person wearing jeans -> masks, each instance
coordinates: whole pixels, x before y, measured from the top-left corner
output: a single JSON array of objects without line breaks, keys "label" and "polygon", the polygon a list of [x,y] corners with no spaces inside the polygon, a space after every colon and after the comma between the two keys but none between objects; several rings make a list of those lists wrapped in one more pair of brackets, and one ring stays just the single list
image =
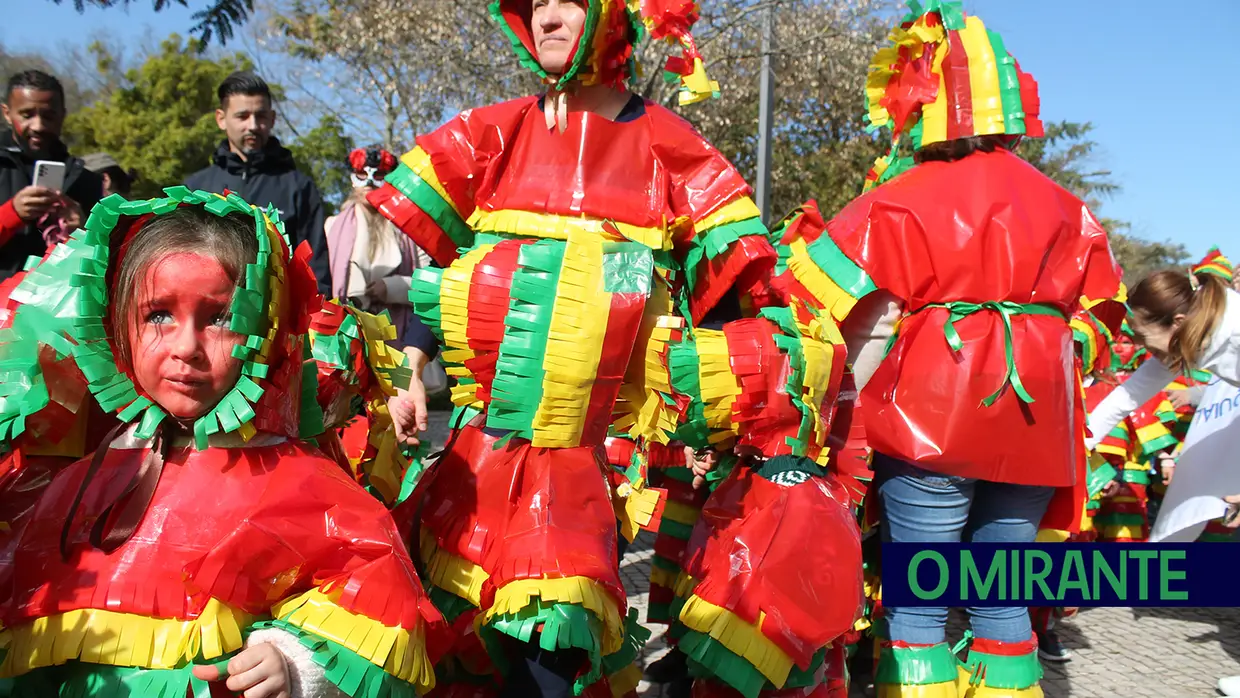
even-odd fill
[{"label": "person wearing jeans", "polygon": [[[793,249],[787,266],[804,287],[837,294],[827,306],[840,317],[858,387],[867,439],[874,452],[875,492],[885,541],[1033,543],[1039,527],[1077,531],[1085,500],[1085,457],[1079,374],[1068,319],[1081,308],[1081,298],[1109,299],[1120,289],[1120,275],[1102,227],[1084,203],[1011,152],[1022,136],[1042,136],[1036,84],[1008,54],[1001,39],[954,2],[944,1],[907,15],[872,61],[867,81],[869,121],[892,130],[892,150],[867,174],[867,190],[818,231],[802,231],[803,245]],[[887,607],[875,684],[879,697],[1040,697],[1041,665],[1026,608],[970,608],[972,640],[963,664],[944,640],[947,609]]]}]

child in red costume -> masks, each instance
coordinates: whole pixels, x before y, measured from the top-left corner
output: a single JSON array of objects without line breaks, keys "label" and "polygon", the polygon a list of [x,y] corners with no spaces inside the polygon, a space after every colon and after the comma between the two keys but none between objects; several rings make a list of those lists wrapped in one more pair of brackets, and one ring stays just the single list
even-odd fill
[{"label": "child in red costume", "polygon": [[325,430],[324,418],[367,366],[390,395],[403,370],[399,352],[383,349],[384,321],[336,307],[323,309],[303,255],[291,260],[279,223],[238,198],[172,188],[167,199],[129,203],[115,196],[96,206],[86,227],[29,272],[11,295],[12,321],[0,347],[7,362],[38,378],[0,413],[12,436],[46,414],[56,375],[40,373],[40,353],[49,351],[79,369],[95,402],[121,420],[93,455],[61,471],[48,486],[0,565],[4,657],[0,676],[13,677],[15,692],[36,695],[222,695],[229,691],[260,695],[327,696],[425,692],[434,682],[428,637],[439,623],[386,508],[308,441]]},{"label": "child in red costume", "polygon": [[[958,541],[1032,542],[1041,525],[1071,530],[1079,525],[1085,481],[1079,385],[1068,322],[1083,297],[1110,298],[1118,291],[1120,273],[1108,249],[1105,232],[1082,202],[1010,151],[1021,135],[1041,136],[1035,82],[1018,68],[998,36],[954,2],[909,3],[912,10],[873,61],[867,87],[871,122],[893,130],[893,148],[866,180],[875,187],[847,206],[807,248],[820,272],[838,289],[842,309],[861,297],[843,324],[862,402],[867,439],[874,450],[875,488],[884,540],[905,542]],[[876,673],[880,696],[913,695],[929,690],[955,691],[958,663],[944,640],[947,608],[883,608],[888,641]],[[1026,609],[971,609],[974,638],[966,664],[967,695],[1040,695],[1040,669]],[[1062,506],[1048,507],[1057,488],[1063,492]],[[908,143],[916,155],[902,160],[900,148]]]}]

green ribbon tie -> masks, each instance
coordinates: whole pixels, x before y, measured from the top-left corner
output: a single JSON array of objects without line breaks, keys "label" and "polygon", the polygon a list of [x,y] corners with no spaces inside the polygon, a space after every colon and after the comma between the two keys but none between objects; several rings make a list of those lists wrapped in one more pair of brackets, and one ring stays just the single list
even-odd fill
[{"label": "green ribbon tie", "polygon": [[955,327],[956,322],[972,314],[986,310],[998,313],[1002,320],[1004,328],[1004,345],[1006,368],[1004,380],[997,390],[981,402],[984,406],[989,407],[993,405],[1009,382],[1021,400],[1026,403],[1033,403],[1034,399],[1024,387],[1015,365],[1012,320],[1013,315],[1039,315],[1056,317],[1066,320],[1065,314],[1055,307],[1043,304],[1024,304],[1008,301],[988,301],[976,303],[958,301],[938,304],[928,304],[922,308],[946,308],[950,313],[942,328],[949,346],[956,352],[962,351],[963,343]]}]

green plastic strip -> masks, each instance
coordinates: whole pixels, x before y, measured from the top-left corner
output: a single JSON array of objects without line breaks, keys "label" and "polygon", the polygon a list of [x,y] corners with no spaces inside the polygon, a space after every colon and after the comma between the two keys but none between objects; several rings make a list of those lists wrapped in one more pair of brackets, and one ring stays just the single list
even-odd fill
[{"label": "green plastic strip", "polygon": [[875,684],[919,686],[956,681],[958,660],[946,643],[939,643],[934,645],[921,647],[884,647],[875,674]]},{"label": "green plastic strip", "polygon": [[965,664],[971,675],[971,683],[997,689],[1020,690],[1029,688],[1037,684],[1043,676],[1042,666],[1035,651],[1024,655],[1013,656],[989,654],[971,649]]},{"label": "green plastic strip", "polygon": [[458,248],[470,247],[474,241],[474,233],[453,208],[435,189],[403,163],[385,178],[385,182],[392,185],[432,219]]}]

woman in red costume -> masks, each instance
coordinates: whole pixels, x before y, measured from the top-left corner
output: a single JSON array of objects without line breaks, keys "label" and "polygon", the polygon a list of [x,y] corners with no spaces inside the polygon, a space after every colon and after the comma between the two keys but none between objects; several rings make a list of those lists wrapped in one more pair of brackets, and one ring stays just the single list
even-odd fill
[{"label": "woman in red costume", "polygon": [[[614,664],[602,660],[625,648],[625,597],[617,571],[616,516],[602,446],[612,424],[634,435],[649,429],[659,399],[644,386],[644,346],[659,317],[678,313],[695,323],[739,317],[739,292],[770,271],[775,258],[746,184],[729,162],[676,114],[628,92],[624,85],[634,73],[633,46],[643,32],[678,41],[684,51],[666,66],[682,78],[681,104],[709,98],[714,90],[687,29],[697,17],[692,3],[615,3],[608,0],[500,0],[491,9],[522,62],[545,81],[547,93],[466,111],[435,132],[424,136],[370,200],[446,269],[417,271],[411,293],[416,312],[443,338],[445,361],[459,380],[453,394],[462,427],[425,485],[415,542],[426,564],[433,597],[465,633],[476,624],[504,678],[505,695],[563,695],[596,686]],[[643,501],[639,482],[617,506]]]},{"label": "woman in red costume", "polygon": [[[872,188],[845,208],[806,250],[839,299],[827,307],[844,310],[860,297],[843,325],[859,389],[867,439],[874,450],[875,489],[884,540],[902,542],[1032,542],[1040,526],[1070,530],[1079,525],[1085,480],[1079,386],[1068,319],[1080,306],[1080,297],[1111,298],[1118,291],[1120,273],[1108,249],[1105,232],[1082,202],[1010,152],[1021,135],[1040,135],[1035,81],[1020,71],[998,36],[952,1],[910,2],[911,11],[872,62],[867,87],[870,121],[893,131],[893,149],[866,178]],[[887,637],[875,676],[879,695],[1039,695],[1040,666],[1026,608],[970,608],[973,642],[962,666],[945,641],[946,608],[884,608]],[[1063,506],[1048,507],[1058,488]],[[914,157],[902,158],[900,148],[912,146]]]},{"label": "woman in red costume", "polygon": [[165,199],[131,202],[113,196],[96,206],[85,228],[28,273],[10,296],[11,320],[0,347],[6,365],[36,379],[2,405],[1,419],[14,439],[30,424],[59,415],[67,427],[78,414],[48,400],[65,375],[41,370],[48,353],[82,373],[91,400],[121,420],[93,454],[56,475],[0,564],[0,645],[6,648],[0,670],[17,695],[152,696],[221,695],[274,696],[405,695],[434,686],[428,636],[440,623],[386,509],[342,468],[310,444],[357,388],[381,404],[405,371],[401,354],[383,344],[395,332],[383,319],[322,304],[303,254],[292,259],[279,223],[243,200],[178,188]]}]

